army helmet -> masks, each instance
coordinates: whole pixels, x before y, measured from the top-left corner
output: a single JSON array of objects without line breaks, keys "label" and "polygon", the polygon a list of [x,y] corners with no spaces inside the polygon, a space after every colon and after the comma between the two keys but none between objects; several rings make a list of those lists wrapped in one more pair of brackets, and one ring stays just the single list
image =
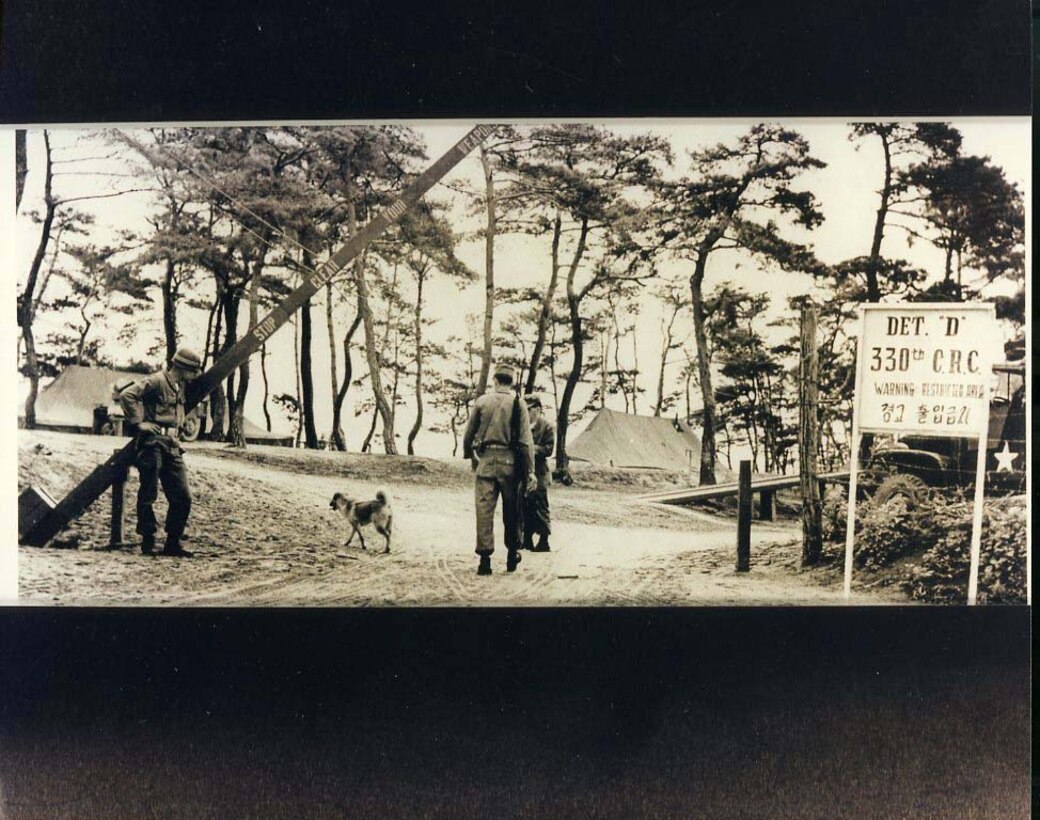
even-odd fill
[{"label": "army helmet", "polygon": [[191,349],[186,347],[182,347],[177,350],[172,359],[172,364],[183,369],[196,372],[202,371],[202,360],[198,353]]}]

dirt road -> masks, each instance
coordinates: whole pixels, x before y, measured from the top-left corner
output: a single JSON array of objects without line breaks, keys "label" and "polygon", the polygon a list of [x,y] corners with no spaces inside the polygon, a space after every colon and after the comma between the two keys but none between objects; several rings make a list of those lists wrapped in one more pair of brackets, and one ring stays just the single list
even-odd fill
[{"label": "dirt road", "polygon": [[[27,604],[205,606],[360,606],[811,605],[843,603],[839,578],[833,571],[799,571],[800,531],[796,523],[754,524],[751,573],[734,573],[735,522],[683,510],[648,506],[633,497],[638,490],[553,488],[553,552],[525,555],[517,573],[504,573],[504,548],[498,547],[491,578],[476,577],[471,479],[463,466],[430,460],[295,451],[256,447],[244,454],[214,445],[193,446],[187,456],[196,501],[189,530],[194,560],[142,557],[133,544],[107,550],[108,496],[104,497],[58,541],[69,549],[19,547],[19,599]],[[20,483],[40,483],[59,498],[112,449],[113,439],[20,430]],[[328,501],[336,490],[370,498],[378,488],[389,492],[394,515],[392,552],[381,555],[382,539],[373,530],[365,533],[369,550],[345,546],[346,523],[329,508]],[[856,603],[903,602],[900,593],[873,591],[856,595]],[[128,485],[127,538],[133,538],[136,474]]]}]

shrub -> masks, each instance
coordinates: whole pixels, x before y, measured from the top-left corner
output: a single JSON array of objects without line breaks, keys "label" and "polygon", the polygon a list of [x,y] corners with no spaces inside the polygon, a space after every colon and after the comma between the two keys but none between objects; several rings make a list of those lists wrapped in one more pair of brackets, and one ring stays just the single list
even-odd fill
[{"label": "shrub", "polygon": [[848,509],[846,492],[831,492],[823,499],[821,520],[822,526],[822,534],[825,541],[844,543],[846,539],[847,527],[847,513]]},{"label": "shrub", "polygon": [[[978,590],[978,602],[994,604],[1020,604],[1026,601],[1026,540],[1027,518],[1024,496],[987,500],[983,521]],[[920,564],[911,571],[905,588],[913,599],[934,603],[965,603],[970,565],[971,505],[962,502],[955,522],[945,521],[942,534],[925,554]]]},{"label": "shrub", "polygon": [[927,539],[931,528],[922,525],[928,513],[921,508],[909,509],[903,499],[897,498],[878,506],[869,500],[858,505],[856,525],[857,533],[855,542],[854,565],[867,570],[877,570],[914,551],[926,549],[930,544]]}]

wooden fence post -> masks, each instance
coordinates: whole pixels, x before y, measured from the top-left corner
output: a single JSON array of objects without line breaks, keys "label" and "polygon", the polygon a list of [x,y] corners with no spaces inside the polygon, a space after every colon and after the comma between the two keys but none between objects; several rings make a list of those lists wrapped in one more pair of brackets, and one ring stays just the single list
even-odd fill
[{"label": "wooden fence post", "polygon": [[818,474],[817,457],[819,442],[818,397],[817,307],[811,304],[803,304],[801,311],[801,344],[799,372],[799,462],[803,533],[802,566],[818,564],[822,554],[822,496]]},{"label": "wooden fence post", "polygon": [[125,487],[129,472],[124,468],[117,476],[111,487],[112,498],[111,523],[109,546],[114,548],[123,544],[124,532]]},{"label": "wooden fence post", "polygon": [[774,521],[776,513],[776,492],[773,490],[761,490],[759,494],[759,519],[765,521]]},{"label": "wooden fence post", "polygon": [[750,571],[750,541],[752,514],[751,465],[750,460],[741,460],[739,465],[737,546],[736,571],[745,572]]}]

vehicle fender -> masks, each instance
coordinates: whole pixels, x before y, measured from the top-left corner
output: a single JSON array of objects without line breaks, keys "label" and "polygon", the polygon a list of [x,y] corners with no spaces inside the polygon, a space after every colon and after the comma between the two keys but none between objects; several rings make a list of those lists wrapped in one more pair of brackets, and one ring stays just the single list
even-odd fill
[{"label": "vehicle fender", "polygon": [[869,467],[892,470],[896,472],[917,475],[931,485],[943,484],[955,465],[949,457],[926,450],[908,449],[892,449],[876,453],[870,460]]}]

